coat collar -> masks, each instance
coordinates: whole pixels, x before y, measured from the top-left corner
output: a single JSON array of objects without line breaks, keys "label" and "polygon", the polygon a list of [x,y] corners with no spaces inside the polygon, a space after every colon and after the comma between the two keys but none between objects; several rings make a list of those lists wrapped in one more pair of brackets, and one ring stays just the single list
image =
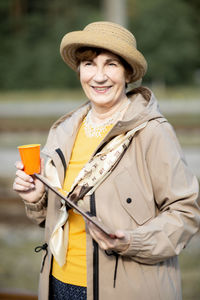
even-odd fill
[{"label": "coat collar", "polygon": [[[48,137],[47,142],[42,152],[46,155],[52,158],[58,170],[62,169],[63,170],[60,175],[60,181],[63,182],[65,174],[61,164],[57,149],[60,149],[64,156],[66,164],[70,161],[71,153],[78,130],[82,121],[90,108],[90,102],[87,102],[80,107],[73,111],[65,115],[56,121],[51,128]],[[164,116],[162,116],[159,110],[158,104],[153,94],[150,90],[142,88],[138,92],[138,89],[129,92],[128,96],[131,102],[122,120],[117,122],[111,130],[106,136],[100,144],[98,148],[95,152],[106,142],[115,136],[121,134],[138,127],[142,124],[156,118],[160,118]],[[146,98],[144,95],[144,91],[148,92]]]}]

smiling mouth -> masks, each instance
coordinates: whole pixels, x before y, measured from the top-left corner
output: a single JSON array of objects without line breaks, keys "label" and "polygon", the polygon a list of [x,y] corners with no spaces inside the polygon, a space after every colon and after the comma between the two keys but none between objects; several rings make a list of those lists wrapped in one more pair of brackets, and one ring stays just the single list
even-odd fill
[{"label": "smiling mouth", "polygon": [[100,93],[104,93],[108,91],[109,89],[110,91],[111,86],[102,86],[100,87],[96,86],[92,86],[92,87],[96,92]]}]

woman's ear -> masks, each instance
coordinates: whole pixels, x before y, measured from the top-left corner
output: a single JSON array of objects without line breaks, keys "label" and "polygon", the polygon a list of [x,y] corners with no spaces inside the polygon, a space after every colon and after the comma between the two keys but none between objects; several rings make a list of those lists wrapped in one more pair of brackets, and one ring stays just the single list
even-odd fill
[{"label": "woman's ear", "polygon": [[128,84],[131,82],[132,74],[131,74],[127,72],[126,75],[125,81],[127,85]]},{"label": "woman's ear", "polygon": [[128,87],[128,83],[129,84],[131,79],[131,75],[127,73],[126,72],[125,83],[125,89],[129,88]]}]

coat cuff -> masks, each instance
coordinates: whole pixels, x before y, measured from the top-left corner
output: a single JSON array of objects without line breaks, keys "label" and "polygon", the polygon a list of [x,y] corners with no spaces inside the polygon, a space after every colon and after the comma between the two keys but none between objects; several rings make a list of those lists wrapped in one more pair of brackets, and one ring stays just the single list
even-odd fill
[{"label": "coat cuff", "polygon": [[136,234],[130,233],[131,237],[130,239],[130,243],[127,249],[123,251],[119,252],[119,255],[124,256],[136,256],[138,252],[139,252],[142,247],[141,238],[140,236]]},{"label": "coat cuff", "polygon": [[45,207],[47,207],[47,192],[44,192],[44,193],[40,199],[35,203],[31,203],[24,200],[23,200],[25,204],[26,209],[33,211],[39,211],[43,209]]}]

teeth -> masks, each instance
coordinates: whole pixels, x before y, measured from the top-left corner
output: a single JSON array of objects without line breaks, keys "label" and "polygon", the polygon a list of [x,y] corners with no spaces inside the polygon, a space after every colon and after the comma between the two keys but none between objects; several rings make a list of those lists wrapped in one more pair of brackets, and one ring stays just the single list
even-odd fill
[{"label": "teeth", "polygon": [[107,87],[95,87],[95,89],[99,91],[103,91],[109,88]]}]

